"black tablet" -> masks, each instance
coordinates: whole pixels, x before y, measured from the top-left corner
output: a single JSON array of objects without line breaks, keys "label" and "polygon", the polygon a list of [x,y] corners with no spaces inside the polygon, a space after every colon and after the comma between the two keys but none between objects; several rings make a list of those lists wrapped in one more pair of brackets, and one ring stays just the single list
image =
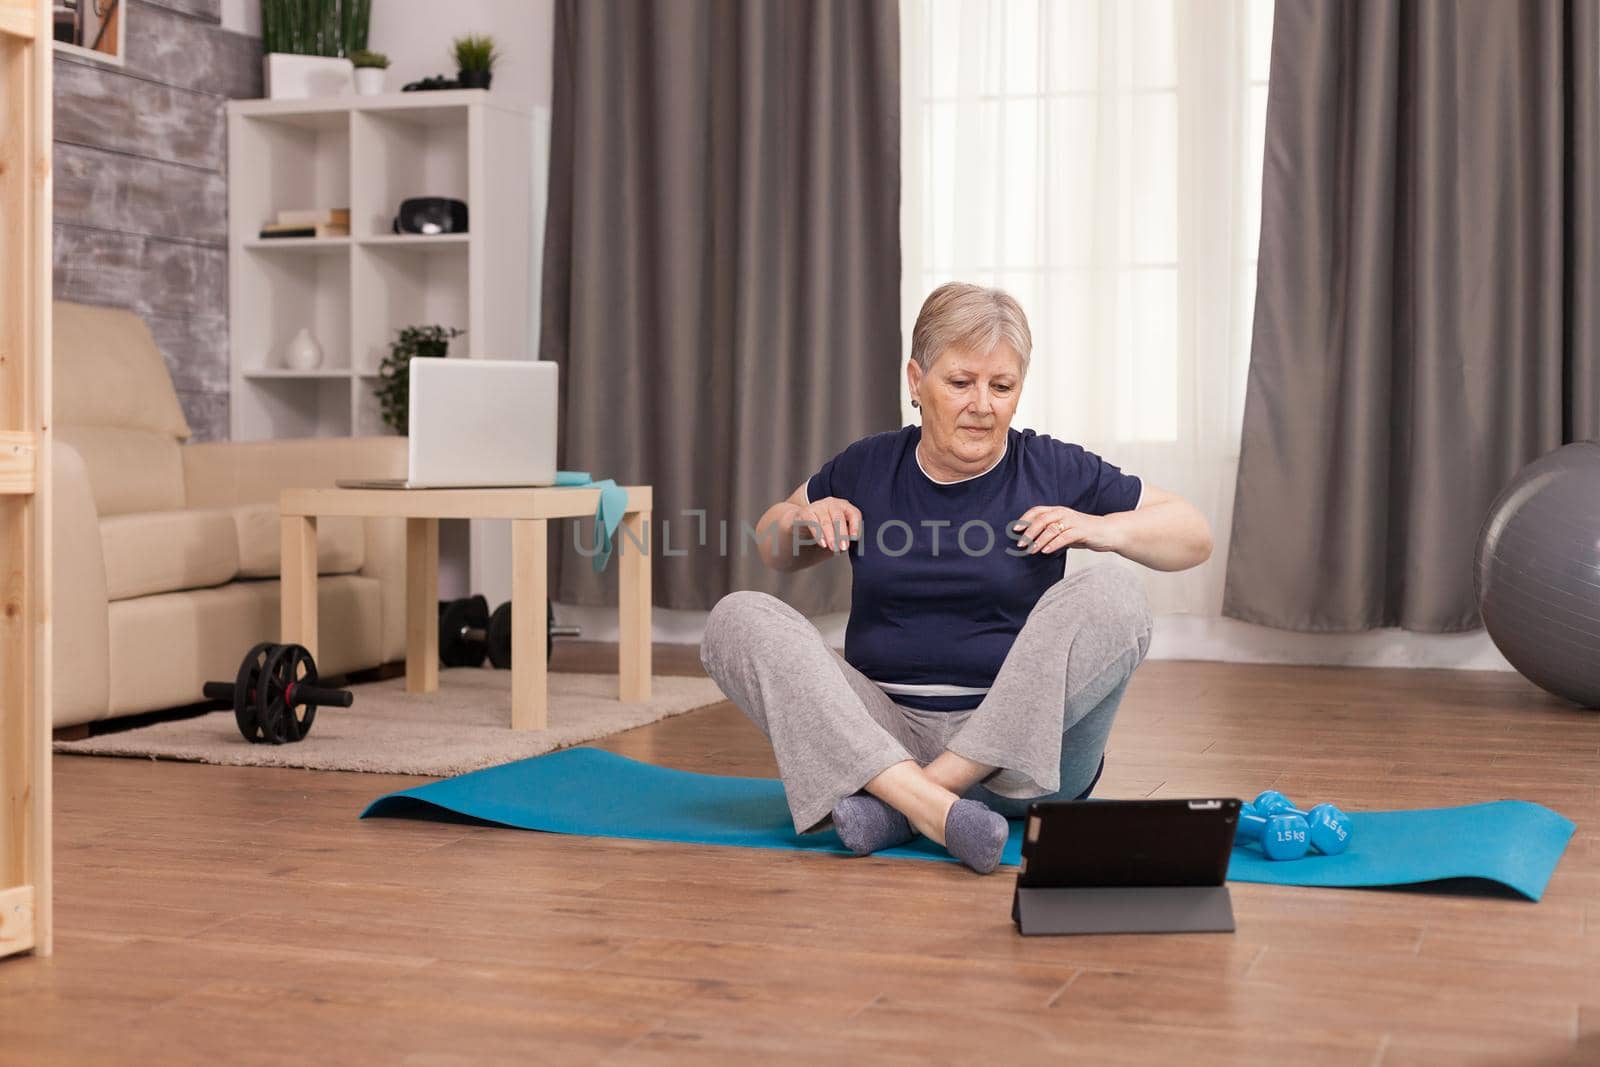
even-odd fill
[{"label": "black tablet", "polygon": [[1093,933],[1097,932],[1232,931],[1234,924],[1225,881],[1241,804],[1237,798],[1113,801],[1096,800],[1035,802],[1027,817],[1012,916],[1022,933]]}]

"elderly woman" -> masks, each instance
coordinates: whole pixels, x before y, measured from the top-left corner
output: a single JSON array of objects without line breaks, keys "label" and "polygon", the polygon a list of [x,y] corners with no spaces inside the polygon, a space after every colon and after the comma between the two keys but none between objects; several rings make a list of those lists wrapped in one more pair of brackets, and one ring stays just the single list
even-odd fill
[{"label": "elderly woman", "polygon": [[1126,568],[1108,565],[1065,572],[1067,547],[1112,552],[1157,570],[1180,570],[1204,562],[1212,551],[1208,523],[1193,506],[1079,447],[1011,426],[1029,366],[1031,334],[1021,306],[1003,291],[952,282],[929,294],[914,328],[906,381],[923,423],[854,441],[758,522],[762,559],[778,571],[799,570],[848,552],[853,570],[853,597],[842,658],[803,615],[771,595],[743,590],[720,599],[708,618],[700,656],[709,674],[771,741],[798,833],[832,827],[857,855],[905,843],[921,832],[981,874],[996,867],[1008,834],[1007,816],[1021,816],[1032,800],[1086,797],[1099,778],[1107,737],[1130,676],[1148,651],[1152,620],[1142,588]]}]

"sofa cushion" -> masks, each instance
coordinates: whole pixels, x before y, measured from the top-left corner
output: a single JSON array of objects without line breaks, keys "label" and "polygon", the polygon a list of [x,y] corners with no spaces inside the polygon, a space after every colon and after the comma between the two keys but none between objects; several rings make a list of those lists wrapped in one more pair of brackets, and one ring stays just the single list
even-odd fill
[{"label": "sofa cushion", "polygon": [[[276,506],[271,504],[247,504],[230,509],[237,531],[240,576],[246,578],[275,578],[281,575],[281,534],[280,515]],[[365,540],[364,519],[344,517],[321,517],[317,521],[318,573],[323,575],[356,573],[365,563]]]},{"label": "sofa cushion", "polygon": [[175,440],[191,435],[164,359],[142,317],[130,311],[57,301],[53,311],[53,413],[57,424],[75,424],[147,431]]},{"label": "sofa cushion", "polygon": [[56,426],[57,438],[73,445],[83,460],[99,516],[103,518],[122,514],[178,510],[186,506],[181,448],[173,437],[148,431],[111,427],[65,424]]},{"label": "sofa cushion", "polygon": [[177,510],[120,515],[100,520],[100,532],[105,563],[108,600],[113,602],[147,595],[212,587],[233,580],[239,573],[238,545],[233,519],[227,512],[212,510]]},{"label": "sofa cushion", "polygon": [[50,450],[52,548],[50,605],[52,628],[52,713],[55,726],[66,726],[102,718],[108,705],[108,653],[107,606],[103,549],[99,524],[87,471],[76,449],[57,438]]}]

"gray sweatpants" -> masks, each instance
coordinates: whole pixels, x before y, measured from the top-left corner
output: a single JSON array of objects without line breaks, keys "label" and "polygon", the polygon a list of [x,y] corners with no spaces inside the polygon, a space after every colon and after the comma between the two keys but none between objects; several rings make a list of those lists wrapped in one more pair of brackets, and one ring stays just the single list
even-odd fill
[{"label": "gray sweatpants", "polygon": [[1040,596],[979,707],[961,712],[927,712],[899,705],[829,646],[813,624],[785,602],[765,593],[739,590],[720,599],[708,617],[701,647],[702,664],[724,692],[771,741],[797,833],[824,829],[835,804],[893,765],[911,758],[925,766],[946,749],[998,770],[965,794],[1010,817],[1022,816],[1032,800],[1068,799],[1079,795],[1095,778],[1117,708],[1130,677],[1148,650],[1152,621],[1147,599],[1137,579],[1122,567],[1102,564],[1070,572]]}]

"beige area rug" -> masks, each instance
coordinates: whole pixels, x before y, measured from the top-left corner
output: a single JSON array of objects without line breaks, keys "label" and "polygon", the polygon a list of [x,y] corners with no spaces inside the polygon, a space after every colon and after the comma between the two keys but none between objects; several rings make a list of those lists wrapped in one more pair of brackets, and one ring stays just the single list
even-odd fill
[{"label": "beige area rug", "polygon": [[231,710],[73,741],[55,743],[57,753],[156,758],[227,765],[267,766],[424,775],[445,777],[547,753],[687,712],[725,699],[714,682],[706,678],[654,676],[650,703],[625,705],[617,699],[617,675],[550,672],[548,729],[515,733],[510,729],[511,671],[471,668],[441,669],[439,690],[429,694],[407,694],[403,677],[351,687],[356,697],[352,708],[318,708],[312,729],[302,742],[282,745],[252,744],[241,736]]}]

